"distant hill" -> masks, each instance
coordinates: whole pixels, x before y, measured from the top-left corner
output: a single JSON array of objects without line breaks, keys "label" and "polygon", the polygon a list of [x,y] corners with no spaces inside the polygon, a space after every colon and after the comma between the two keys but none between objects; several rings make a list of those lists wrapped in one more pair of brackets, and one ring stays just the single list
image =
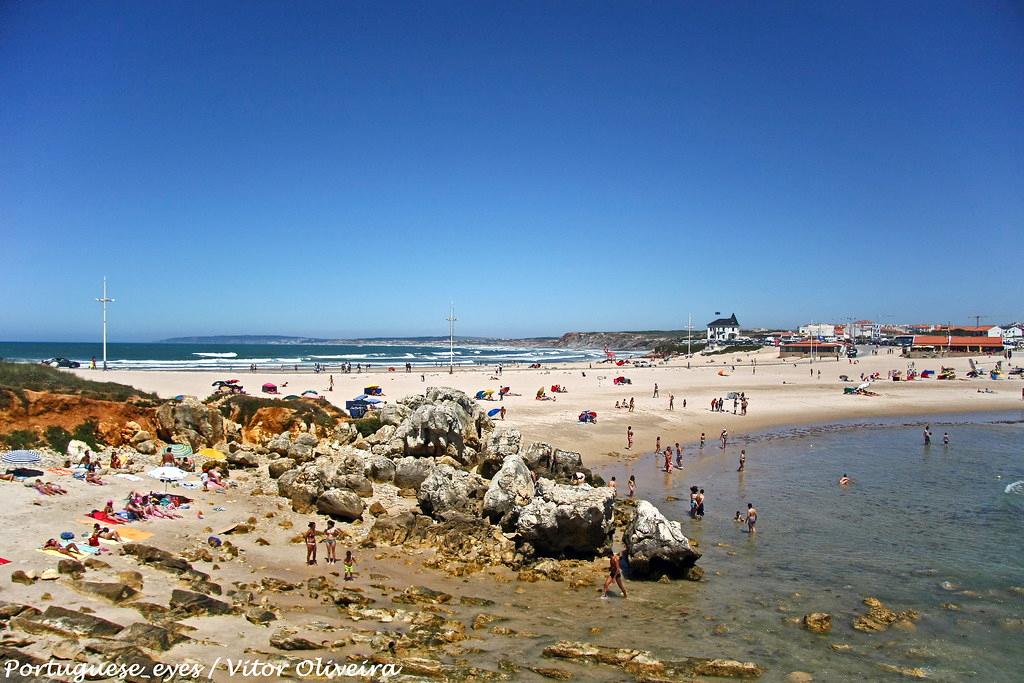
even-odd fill
[{"label": "distant hill", "polygon": [[211,336],[196,336],[176,337],[159,340],[159,343],[185,343],[208,344],[310,344],[327,343],[331,340],[313,338],[276,335],[215,335]]}]

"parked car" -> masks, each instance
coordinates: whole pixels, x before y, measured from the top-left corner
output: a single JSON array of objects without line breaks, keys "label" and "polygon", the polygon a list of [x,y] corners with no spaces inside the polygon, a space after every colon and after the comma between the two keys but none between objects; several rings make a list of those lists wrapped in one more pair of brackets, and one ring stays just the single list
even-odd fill
[{"label": "parked car", "polygon": [[856,358],[858,355],[858,350],[856,346],[851,346],[847,348],[846,355],[847,358]]},{"label": "parked car", "polygon": [[42,363],[56,368],[79,368],[81,363],[61,357],[54,358],[42,361]]}]

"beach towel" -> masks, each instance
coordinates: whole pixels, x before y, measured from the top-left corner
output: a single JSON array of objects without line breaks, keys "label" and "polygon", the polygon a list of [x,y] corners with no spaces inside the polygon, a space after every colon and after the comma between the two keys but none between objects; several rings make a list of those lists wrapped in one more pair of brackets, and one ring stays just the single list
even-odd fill
[{"label": "beach towel", "polygon": [[66,476],[72,474],[72,472],[70,469],[59,467],[51,467],[44,470],[48,473],[60,476]]},{"label": "beach towel", "polygon": [[116,529],[119,536],[126,541],[142,541],[152,537],[154,533],[128,527],[123,527]]},{"label": "beach towel", "polygon": [[130,474],[126,473],[119,473],[114,475],[116,477],[125,479],[131,481],[140,481],[143,479],[135,475]]},{"label": "beach towel", "polygon": [[10,563],[10,560],[4,559],[5,558],[0,558],[0,566]]},{"label": "beach towel", "polygon": [[[100,548],[95,546],[90,546],[83,541],[75,543],[76,545],[82,553],[93,555],[101,553]],[[65,548],[74,541],[66,540],[59,540],[60,544]]]},{"label": "beach towel", "polygon": [[112,524],[122,524],[126,523],[126,520],[109,515],[101,511],[94,510],[86,515],[86,516],[105,523]]},{"label": "beach towel", "polygon": [[[35,550],[40,553],[50,555],[59,558],[64,559],[68,559],[69,555],[55,550],[51,549],[36,548]],[[84,557],[84,554],[77,554],[73,552],[69,551],[73,557]]]}]

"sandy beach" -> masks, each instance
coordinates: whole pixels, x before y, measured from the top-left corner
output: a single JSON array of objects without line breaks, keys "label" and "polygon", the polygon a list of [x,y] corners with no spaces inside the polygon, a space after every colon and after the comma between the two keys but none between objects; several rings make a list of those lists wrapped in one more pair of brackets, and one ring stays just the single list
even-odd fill
[{"label": "sandy beach", "polygon": [[[945,382],[934,379],[894,382],[885,379],[889,370],[906,370],[908,361],[881,348],[878,355],[864,355],[850,363],[847,358],[781,360],[775,348],[734,355],[695,356],[692,360],[678,359],[648,368],[618,367],[607,364],[576,363],[530,369],[505,367],[499,378],[492,368],[456,368],[453,374],[435,369],[391,372],[247,373],[227,377],[222,373],[195,371],[111,371],[75,370],[80,376],[128,384],[168,399],[181,394],[205,398],[215,380],[238,378],[250,394],[267,397],[258,390],[265,381],[277,384],[285,395],[312,389],[339,407],[361,393],[366,385],[379,384],[385,393],[381,400],[392,402],[434,386],[448,386],[470,393],[509,385],[514,395],[480,405],[507,408],[505,423],[498,427],[520,429],[526,442],[539,441],[581,452],[589,463],[599,463],[603,457],[624,454],[626,428],[632,425],[640,451],[652,450],[657,436],[665,443],[695,443],[703,431],[711,443],[724,428],[734,440],[758,432],[798,425],[877,417],[1011,410],[1023,407],[1021,392],[1024,382],[1017,380],[962,379],[970,368],[967,357],[916,361],[918,370],[954,367],[959,379]],[[725,398],[729,392],[743,392],[750,399],[747,416],[734,415],[732,401],[726,401],[725,412],[710,412],[712,398]],[[860,385],[860,376],[880,372],[882,379],[870,385],[879,396],[844,395],[843,388]],[[580,424],[577,418],[583,409],[598,412],[597,424]],[[541,387],[556,400],[539,402],[534,396]],[[993,367],[998,358],[975,358],[983,367]],[[629,378],[632,384],[614,386],[612,379],[620,375]],[[633,412],[613,406],[635,399]],[[567,393],[552,394],[552,385],[561,385]],[[334,379],[334,392],[327,391],[331,375]],[[671,395],[675,396],[673,411],[668,406]]]}]

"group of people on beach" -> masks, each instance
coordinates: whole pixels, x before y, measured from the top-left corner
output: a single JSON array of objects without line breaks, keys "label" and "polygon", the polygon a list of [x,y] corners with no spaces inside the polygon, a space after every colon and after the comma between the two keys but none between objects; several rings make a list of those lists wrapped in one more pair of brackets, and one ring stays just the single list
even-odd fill
[{"label": "group of people on beach", "polygon": [[[303,537],[305,542],[306,552],[306,565],[317,565],[317,546],[321,541],[325,545],[327,556],[325,560],[327,564],[337,564],[336,550],[337,542],[344,532],[336,526],[334,520],[329,520],[323,533],[317,530],[315,521],[310,521]],[[355,558],[351,550],[347,550],[343,563],[345,581],[350,581],[354,579]],[[320,536],[324,537],[318,540]]]}]

